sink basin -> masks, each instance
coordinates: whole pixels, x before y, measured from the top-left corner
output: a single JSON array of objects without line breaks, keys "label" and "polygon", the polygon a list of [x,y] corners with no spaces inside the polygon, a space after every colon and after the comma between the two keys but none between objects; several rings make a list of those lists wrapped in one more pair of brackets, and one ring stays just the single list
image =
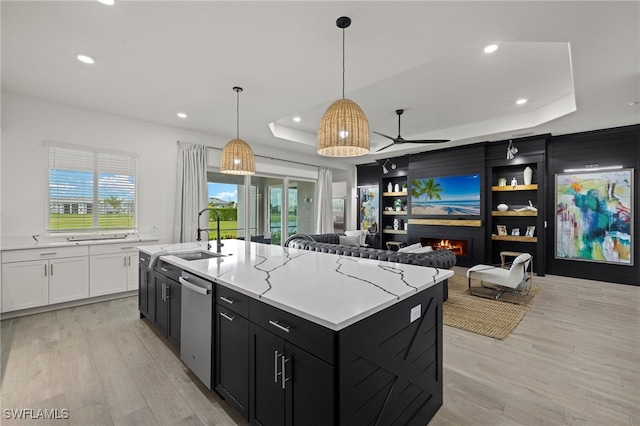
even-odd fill
[{"label": "sink basin", "polygon": [[193,251],[191,252],[173,253],[172,255],[185,260],[190,261],[206,259],[219,257],[223,257],[223,254],[215,253],[207,251]]}]

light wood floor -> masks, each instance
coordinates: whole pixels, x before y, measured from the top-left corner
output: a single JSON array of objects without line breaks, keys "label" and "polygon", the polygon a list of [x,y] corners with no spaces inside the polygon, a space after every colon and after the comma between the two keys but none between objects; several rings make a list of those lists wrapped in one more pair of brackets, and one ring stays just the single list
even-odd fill
[{"label": "light wood floor", "polygon": [[[448,327],[444,327],[444,404],[429,425],[538,425],[543,424],[640,425],[640,287],[550,276],[534,278],[543,290],[517,329],[504,342]],[[205,424],[226,425],[245,424],[214,392],[205,389],[180,361],[176,354],[137,313],[137,297],[122,299],[2,321],[1,326],[2,408],[69,409],[69,419],[55,424],[102,425]],[[0,412],[1,424],[24,424],[29,422],[9,420]],[[52,423],[44,420],[32,420],[34,424],[43,425]],[[456,274],[464,274],[465,269],[455,267]]]}]

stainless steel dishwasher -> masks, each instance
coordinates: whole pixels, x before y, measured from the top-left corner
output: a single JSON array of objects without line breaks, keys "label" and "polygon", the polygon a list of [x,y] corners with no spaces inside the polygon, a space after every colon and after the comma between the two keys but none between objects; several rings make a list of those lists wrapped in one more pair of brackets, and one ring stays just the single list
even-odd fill
[{"label": "stainless steel dishwasher", "polygon": [[179,280],[182,286],[181,317],[181,335],[180,358],[201,381],[210,389],[212,384],[212,326],[213,304],[213,283],[190,273],[183,271]]}]

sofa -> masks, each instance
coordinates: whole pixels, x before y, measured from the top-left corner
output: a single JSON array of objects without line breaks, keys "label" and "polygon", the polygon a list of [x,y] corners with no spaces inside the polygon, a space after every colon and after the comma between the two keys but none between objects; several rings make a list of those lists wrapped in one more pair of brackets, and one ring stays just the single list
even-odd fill
[{"label": "sofa", "polygon": [[[335,233],[309,235],[305,234],[297,234],[289,237],[285,243],[285,247],[328,253],[386,261],[445,269],[451,269],[456,263],[456,257],[454,253],[449,250],[438,250],[419,253],[392,251],[383,249],[371,248],[359,245],[350,245],[340,244],[341,237],[345,241],[344,235]],[[446,281],[443,287],[444,300],[447,300],[448,290]]]}]

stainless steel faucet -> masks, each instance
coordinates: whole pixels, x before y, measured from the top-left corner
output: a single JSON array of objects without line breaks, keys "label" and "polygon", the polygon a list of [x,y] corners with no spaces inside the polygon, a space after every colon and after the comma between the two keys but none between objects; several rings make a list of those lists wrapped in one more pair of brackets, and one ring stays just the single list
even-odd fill
[{"label": "stainless steel faucet", "polygon": [[[198,226],[200,223],[200,219],[202,214],[207,211],[211,211],[215,214],[216,218],[217,228],[216,227],[217,232],[217,236],[216,240],[217,244],[217,253],[221,253],[221,248],[223,247],[223,243],[221,242],[220,229],[220,218],[219,213],[214,209],[210,208],[206,208],[198,213]],[[207,248],[210,249],[211,245],[209,242],[209,232],[210,228],[201,228],[197,227],[197,241],[202,241],[200,236],[202,231],[207,231]]]}]

